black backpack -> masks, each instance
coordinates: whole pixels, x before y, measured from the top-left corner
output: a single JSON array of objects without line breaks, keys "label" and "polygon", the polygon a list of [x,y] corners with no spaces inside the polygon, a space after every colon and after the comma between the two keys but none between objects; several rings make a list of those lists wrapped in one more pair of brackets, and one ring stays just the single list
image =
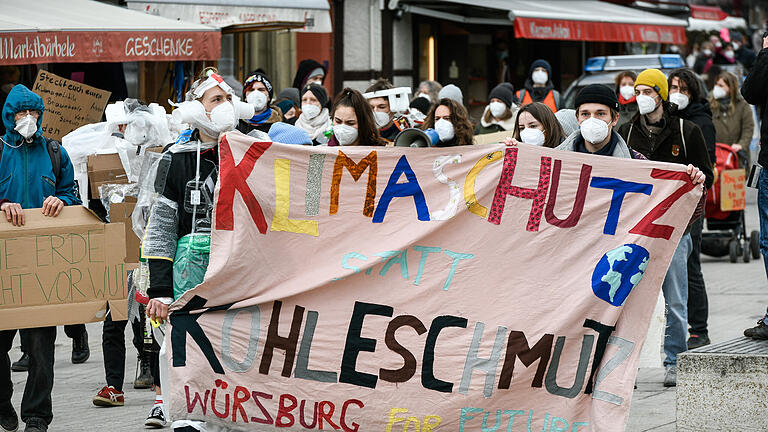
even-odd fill
[{"label": "black backpack", "polygon": [[[61,145],[59,141],[51,139],[47,139],[43,138],[47,146],[47,150],[51,161],[56,183],[58,183],[60,177],[61,171],[61,155],[60,149]],[[4,145],[0,146],[0,159],[3,153]]]}]

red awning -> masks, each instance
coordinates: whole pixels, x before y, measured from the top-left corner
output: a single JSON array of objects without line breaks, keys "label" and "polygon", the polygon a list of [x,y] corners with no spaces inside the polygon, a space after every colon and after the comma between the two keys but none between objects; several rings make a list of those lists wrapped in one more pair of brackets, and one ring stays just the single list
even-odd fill
[{"label": "red awning", "polygon": [[725,19],[729,15],[718,7],[714,6],[690,5],[691,18],[710,20],[720,21]]},{"label": "red awning", "polygon": [[642,42],[670,44],[686,44],[685,27],[644,24],[636,24],[561,20],[553,19],[516,17],[514,21],[515,38],[531,39],[588,41],[611,42]]},{"label": "red awning", "polygon": [[3,15],[0,19],[0,64],[7,65],[78,62],[173,61],[178,60],[215,60],[220,57],[221,35],[219,29],[197,24],[180,22],[90,0],[35,0],[35,8],[28,8],[22,2],[10,3],[3,6]]}]

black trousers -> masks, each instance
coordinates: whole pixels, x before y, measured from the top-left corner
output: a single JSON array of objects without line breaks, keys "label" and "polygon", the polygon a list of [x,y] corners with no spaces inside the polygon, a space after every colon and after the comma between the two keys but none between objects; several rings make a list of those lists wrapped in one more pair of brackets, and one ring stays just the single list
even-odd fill
[{"label": "black trousers", "polygon": [[[125,377],[125,362],[126,358],[125,335],[125,330],[129,321],[113,321],[111,314],[108,314],[103,324],[102,343],[105,373],[107,385],[112,386],[118,391],[122,391]],[[141,321],[135,320],[130,323],[133,331],[133,346],[141,353],[143,346],[143,332]]]},{"label": "black trousers", "polygon": [[[86,333],[86,329],[85,324],[74,324],[72,325],[64,325],[65,334],[71,339],[74,339],[85,333]],[[27,348],[27,344],[25,340],[24,334],[22,331],[21,338],[21,351],[28,354]]]},{"label": "black trousers", "polygon": [[700,335],[708,335],[708,330],[707,324],[708,318],[708,301],[705,284],[701,268],[700,253],[701,255],[701,243],[704,218],[702,217],[693,223],[691,227],[692,251],[688,259],[687,265],[688,275],[688,315],[689,333]]},{"label": "black trousers", "polygon": [[[51,394],[54,380],[54,346],[57,332],[55,327],[43,327],[20,330],[21,339],[25,342],[30,361],[28,374],[21,405],[21,419],[25,422],[32,418],[38,418],[50,424],[53,419]],[[8,354],[17,330],[1,330],[0,335],[0,412],[10,412],[12,408],[11,399],[13,392],[10,367],[10,358]]]}]

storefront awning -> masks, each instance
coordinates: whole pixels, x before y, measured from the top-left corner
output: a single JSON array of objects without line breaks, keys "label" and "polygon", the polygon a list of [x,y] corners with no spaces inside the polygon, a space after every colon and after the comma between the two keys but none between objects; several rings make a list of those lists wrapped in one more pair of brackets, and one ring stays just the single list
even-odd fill
[{"label": "storefront awning", "polygon": [[3,2],[0,20],[0,65],[13,65],[48,63],[198,60],[214,60],[220,57],[220,31],[212,27],[175,21],[160,17],[150,16],[123,8],[91,0],[35,0],[31,2]]},{"label": "storefront awning", "polygon": [[207,25],[219,28],[226,32],[239,29],[253,30],[294,29],[301,32],[328,33],[332,31],[328,0],[177,0],[157,0],[149,1],[127,0],[128,8],[176,20]]},{"label": "storefront awning", "polygon": [[457,21],[472,23],[492,19],[494,24],[501,24],[504,20],[489,17],[493,14],[481,13],[474,17],[467,17],[467,13],[453,13],[443,5],[450,4],[475,8],[482,11],[505,11],[508,19],[506,22],[514,26],[515,37],[529,39],[611,42],[646,42],[670,44],[682,44],[686,42],[685,27],[689,24],[684,20],[595,0],[558,0],[554,1],[492,0],[448,0],[441,2],[412,2],[395,0],[390,2],[390,8],[394,3],[405,10],[415,13],[429,14],[430,10],[445,18],[447,14],[458,17]]},{"label": "storefront awning", "polygon": [[727,29],[745,29],[748,27],[745,18],[728,16],[724,19],[715,21],[715,20],[691,18],[688,19],[689,24],[688,29],[690,31],[704,31],[708,32],[715,31],[719,31],[724,28]]}]

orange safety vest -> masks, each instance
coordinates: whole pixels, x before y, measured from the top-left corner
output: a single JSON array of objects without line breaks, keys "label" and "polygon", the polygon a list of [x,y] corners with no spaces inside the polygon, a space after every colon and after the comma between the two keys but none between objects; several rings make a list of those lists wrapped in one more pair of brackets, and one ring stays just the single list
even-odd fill
[{"label": "orange safety vest", "polygon": [[[555,99],[553,90],[550,90],[542,102],[546,105],[551,109],[553,113],[557,112],[558,108]],[[516,96],[519,101],[522,93],[523,97],[520,105],[523,106],[527,105],[533,102],[532,98],[529,92],[525,89],[520,89],[522,90],[518,90]]]}]

